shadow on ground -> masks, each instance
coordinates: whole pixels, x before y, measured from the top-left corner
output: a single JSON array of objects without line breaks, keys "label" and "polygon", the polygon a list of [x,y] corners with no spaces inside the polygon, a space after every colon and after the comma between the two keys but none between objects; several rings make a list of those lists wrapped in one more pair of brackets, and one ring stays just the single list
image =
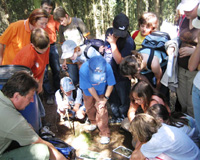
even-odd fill
[{"label": "shadow on ground", "polygon": [[102,159],[105,158],[110,158],[113,160],[126,160],[128,159],[111,151],[114,149],[118,147],[119,146],[123,146],[133,150],[131,143],[132,137],[131,139],[131,134],[126,131],[122,130],[119,125],[110,125],[111,135],[111,141],[109,144],[105,145],[100,144],[100,140],[99,131],[98,129],[92,132],[88,132],[83,128],[88,124],[82,124],[78,122],[74,122],[74,130],[73,127],[73,123],[68,121],[62,122],[59,121],[59,118],[56,111],[57,107],[56,104],[51,105],[47,105],[45,101],[46,101],[45,97],[41,97],[42,100],[45,108],[46,114],[46,116],[42,119],[43,123],[43,125],[45,125],[49,126],[51,131],[55,133],[57,137],[63,140],[67,143],[73,146],[76,150],[76,153],[78,157],[83,151],[88,150],[98,152],[101,154]]}]

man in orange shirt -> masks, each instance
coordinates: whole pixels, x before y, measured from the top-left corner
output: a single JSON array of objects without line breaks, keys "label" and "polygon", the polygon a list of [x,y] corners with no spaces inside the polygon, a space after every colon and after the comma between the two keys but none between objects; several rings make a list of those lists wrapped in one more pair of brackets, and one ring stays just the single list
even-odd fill
[{"label": "man in orange shirt", "polygon": [[[48,14],[45,10],[39,9],[35,9],[30,15],[28,19],[15,22],[9,25],[9,26],[5,31],[0,37],[0,65],[5,65],[12,64],[13,59],[14,59],[16,54],[25,46],[30,43],[30,39],[31,31],[35,28],[45,28],[48,21]],[[5,46],[5,51],[4,49]]]},{"label": "man in orange shirt", "polygon": [[53,90],[50,84],[48,74],[48,64],[46,67],[44,77],[43,87],[45,92],[47,96],[47,104],[52,104],[54,103],[54,99],[53,97],[55,92],[54,91],[56,91],[60,88],[60,67],[59,56],[55,43],[57,39],[56,35],[56,31],[60,31],[59,30],[60,23],[56,21],[53,19],[53,15],[51,15],[52,9],[53,9],[55,4],[54,3],[52,0],[42,0],[41,4],[41,8],[47,11],[49,15],[49,20],[45,29],[45,31],[49,34],[50,42],[50,49],[49,58],[49,62],[53,76],[53,84],[54,90],[53,92]]}]

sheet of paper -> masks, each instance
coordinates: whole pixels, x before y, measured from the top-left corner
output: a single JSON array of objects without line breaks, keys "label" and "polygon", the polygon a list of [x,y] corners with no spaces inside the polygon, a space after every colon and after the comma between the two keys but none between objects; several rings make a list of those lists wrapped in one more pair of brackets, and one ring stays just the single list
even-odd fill
[{"label": "sheet of paper", "polygon": [[121,146],[120,146],[116,148],[112,151],[119,154],[127,158],[131,158],[130,157],[133,151],[125,147]]}]

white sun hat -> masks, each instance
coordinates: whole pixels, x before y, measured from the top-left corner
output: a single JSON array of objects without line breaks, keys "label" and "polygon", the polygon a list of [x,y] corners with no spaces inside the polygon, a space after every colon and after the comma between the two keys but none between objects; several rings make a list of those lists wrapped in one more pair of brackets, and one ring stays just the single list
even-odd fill
[{"label": "white sun hat", "polygon": [[197,14],[197,16],[194,20],[193,18],[192,24],[195,28],[200,29],[200,4],[198,7]]},{"label": "white sun hat", "polygon": [[192,11],[198,4],[199,2],[200,4],[200,0],[182,0],[181,3],[180,2],[177,8],[178,9],[180,9],[184,11]]}]

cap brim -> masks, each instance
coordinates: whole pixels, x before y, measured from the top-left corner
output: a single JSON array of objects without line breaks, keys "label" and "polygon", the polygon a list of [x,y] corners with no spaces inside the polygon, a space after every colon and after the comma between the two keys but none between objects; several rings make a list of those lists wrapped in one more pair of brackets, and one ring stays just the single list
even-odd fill
[{"label": "cap brim", "polygon": [[125,38],[126,37],[128,33],[127,30],[123,31],[119,30],[115,28],[113,28],[113,33],[115,36]]},{"label": "cap brim", "polygon": [[71,52],[63,52],[61,58],[61,59],[65,59],[69,58],[73,56],[73,51]]},{"label": "cap brim", "polygon": [[192,22],[192,24],[195,28],[200,29],[200,20],[197,18],[195,18]]},{"label": "cap brim", "polygon": [[177,8],[177,9],[185,11],[192,11],[198,4],[200,2],[196,0],[196,1],[192,3],[193,2],[189,3],[180,3]]},{"label": "cap brim", "polygon": [[63,88],[64,91],[67,92],[74,90],[75,90],[75,86],[71,86],[70,88],[66,89]]},{"label": "cap brim", "polygon": [[106,79],[106,73],[95,73],[90,70],[89,72],[90,76],[90,81],[92,84],[96,84],[103,83]]}]

